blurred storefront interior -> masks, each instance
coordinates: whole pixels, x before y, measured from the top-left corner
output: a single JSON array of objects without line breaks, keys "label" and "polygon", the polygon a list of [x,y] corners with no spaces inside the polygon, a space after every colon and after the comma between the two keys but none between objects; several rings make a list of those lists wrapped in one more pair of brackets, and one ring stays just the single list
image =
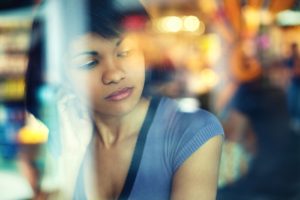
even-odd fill
[{"label": "blurred storefront interior", "polygon": [[[250,191],[248,199],[271,199],[300,199],[300,193],[300,153],[299,149],[300,135],[300,92],[299,88],[300,66],[300,54],[293,57],[291,47],[294,43],[300,46],[300,0],[294,0],[141,0],[152,18],[149,22],[135,5],[135,0],[114,0],[126,14],[123,27],[137,31],[147,29],[146,33],[141,31],[144,48],[153,74],[157,79],[157,84],[149,90],[159,94],[176,98],[188,112],[197,107],[207,109],[216,114],[224,126],[226,136],[224,142],[219,182],[220,189],[244,178],[251,169],[253,162],[259,162],[261,145],[270,145],[273,152],[273,145],[279,145],[284,153],[278,154],[286,164],[276,172],[289,172],[280,180],[289,187],[280,193],[276,193],[277,186]],[[30,186],[35,180],[25,181],[31,174],[22,163],[22,159],[29,157],[37,163],[37,169],[43,166],[43,158],[34,151],[47,141],[47,132],[38,124],[28,124],[25,105],[24,83],[31,26],[36,10],[36,4],[42,2],[45,11],[50,1],[5,0],[0,2],[0,199],[13,198],[31,198],[33,190]],[[231,188],[228,199],[246,199],[246,196],[235,196],[235,190]],[[275,124],[280,126],[276,130],[285,127],[278,137],[268,131],[274,131]],[[2,186],[8,184],[13,188],[20,187],[20,190],[9,190]],[[248,186],[255,188],[257,179]],[[274,143],[265,144],[265,140],[274,140]],[[15,191],[20,191],[18,197],[12,196]],[[294,82],[297,89],[289,90]],[[283,140],[289,144],[280,145]],[[258,117],[263,124],[258,125]],[[157,69],[165,67],[163,72]],[[290,60],[297,64],[290,64]]]}]

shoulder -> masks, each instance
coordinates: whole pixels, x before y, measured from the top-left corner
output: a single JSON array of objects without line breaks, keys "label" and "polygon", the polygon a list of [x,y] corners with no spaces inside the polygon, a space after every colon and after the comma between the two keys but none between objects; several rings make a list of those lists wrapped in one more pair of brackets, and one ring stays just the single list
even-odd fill
[{"label": "shoulder", "polygon": [[159,109],[160,114],[159,117],[161,118],[160,122],[166,118],[165,123],[161,123],[165,128],[164,134],[166,150],[167,156],[171,164],[173,170],[176,171],[188,157],[189,157],[209,140],[215,136],[224,134],[221,124],[215,115],[205,110],[201,109],[196,109],[192,112],[187,112],[183,109],[181,107],[178,102],[173,100],[164,98],[161,101]]},{"label": "shoulder", "polygon": [[216,132],[223,135],[223,129],[218,119],[215,115],[210,112],[200,108],[185,108],[185,104],[175,100],[167,98],[162,98],[159,108],[159,112],[161,112],[160,117],[164,117],[169,119],[169,123],[168,126],[174,130],[180,130],[181,132],[187,129],[194,134],[201,132]]}]

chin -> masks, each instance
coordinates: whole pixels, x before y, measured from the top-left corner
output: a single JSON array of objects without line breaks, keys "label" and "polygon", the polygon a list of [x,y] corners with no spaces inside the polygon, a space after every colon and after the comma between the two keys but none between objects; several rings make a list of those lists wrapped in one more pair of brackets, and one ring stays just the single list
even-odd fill
[{"label": "chin", "polygon": [[140,100],[138,100],[128,99],[127,101],[113,102],[109,102],[104,105],[98,106],[94,106],[94,111],[98,114],[109,117],[121,117],[133,111],[137,104]]}]

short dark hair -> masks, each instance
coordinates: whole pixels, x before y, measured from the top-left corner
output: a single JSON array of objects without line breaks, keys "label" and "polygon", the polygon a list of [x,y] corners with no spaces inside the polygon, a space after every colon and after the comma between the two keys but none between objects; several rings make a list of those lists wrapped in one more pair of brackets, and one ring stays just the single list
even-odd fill
[{"label": "short dark hair", "polygon": [[122,29],[120,25],[121,24],[121,20],[124,18],[124,14],[121,12],[119,12],[115,9],[114,8],[112,4],[113,1],[102,1],[90,0],[87,5],[87,13],[86,11],[87,19],[87,27],[88,31],[97,33],[98,34],[106,38],[109,37],[115,37],[119,35],[122,31]]},{"label": "short dark hair", "polygon": [[140,2],[140,0],[135,0],[135,9],[126,10],[119,9],[123,7],[117,1],[109,0],[88,0],[87,3],[86,16],[87,14],[87,31],[96,33],[100,35],[105,38],[117,37],[124,31],[123,20],[129,15],[135,14],[142,15],[149,20],[149,16],[143,5]]},{"label": "short dark hair", "polygon": [[[45,75],[45,62],[46,58],[45,53],[45,25],[43,17],[37,17],[33,22],[31,32],[30,45],[28,53],[28,63],[27,70],[25,76],[25,105],[28,111],[35,115],[37,117],[41,119],[39,109],[41,107],[38,92],[41,87],[46,84]],[[147,12],[144,10],[143,6],[137,6],[140,10],[130,10],[122,11],[114,4],[112,0],[86,0],[86,10],[87,24],[85,32],[93,32],[98,34],[106,38],[118,37],[124,30],[124,27],[122,25],[122,21],[128,14],[132,13],[137,14],[141,14],[148,18]],[[136,4],[140,4],[139,0],[136,0]]]},{"label": "short dark hair", "polygon": [[44,74],[45,52],[44,29],[44,22],[40,19],[36,19],[33,21],[30,42],[30,47],[28,53],[28,64],[25,76],[25,103],[26,109],[40,119],[40,113],[38,109],[40,108],[40,101],[38,100],[38,96],[37,92],[39,88],[45,84]]}]

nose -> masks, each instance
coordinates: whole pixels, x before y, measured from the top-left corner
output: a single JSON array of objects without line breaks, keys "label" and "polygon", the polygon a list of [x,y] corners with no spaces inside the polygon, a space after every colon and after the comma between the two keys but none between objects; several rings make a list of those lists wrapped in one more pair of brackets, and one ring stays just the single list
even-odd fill
[{"label": "nose", "polygon": [[105,68],[102,75],[102,80],[103,84],[107,85],[110,84],[118,83],[124,79],[125,79],[126,75],[124,71],[120,66],[120,63],[116,61],[115,62],[115,58],[107,58],[104,68]]}]

